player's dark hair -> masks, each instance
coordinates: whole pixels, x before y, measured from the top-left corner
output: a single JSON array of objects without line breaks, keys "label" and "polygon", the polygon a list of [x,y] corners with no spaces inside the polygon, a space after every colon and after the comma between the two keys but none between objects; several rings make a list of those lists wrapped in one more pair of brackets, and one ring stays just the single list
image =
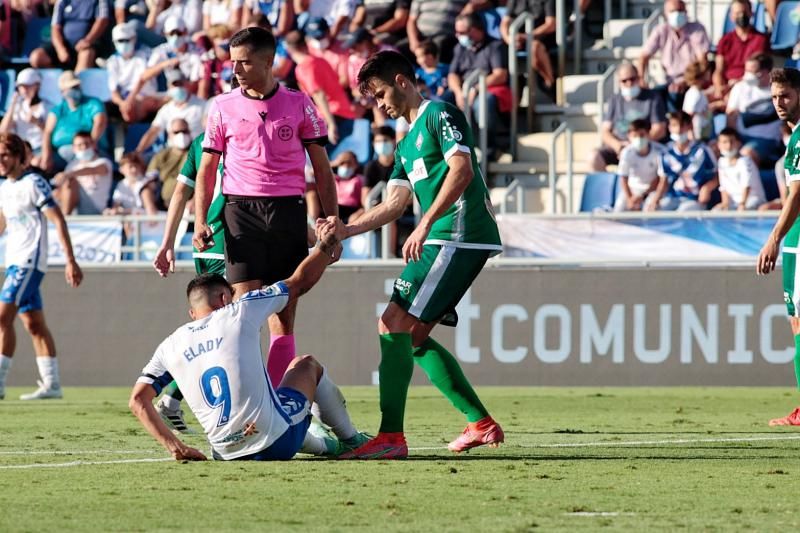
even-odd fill
[{"label": "player's dark hair", "polygon": [[202,292],[203,295],[208,295],[213,291],[217,289],[226,289],[232,292],[234,291],[228,282],[222,275],[214,273],[203,273],[191,280],[187,286],[186,293],[187,299],[191,300],[193,294],[197,292]]},{"label": "player's dark hair", "polygon": [[770,55],[759,52],[754,54],[747,58],[747,61],[753,61],[758,62],[759,66],[759,71],[766,70],[772,70],[774,63],[773,59]]},{"label": "player's dark hair", "polygon": [[398,52],[386,50],[378,52],[369,58],[360,69],[357,79],[358,83],[359,91],[366,96],[370,95],[370,84],[373,79],[377,79],[394,86],[395,76],[399,74],[405,76],[412,84],[415,79],[415,71],[413,66],[407,58]]},{"label": "player's dark hair", "polygon": [[229,43],[230,48],[246,46],[253,52],[258,53],[264,53],[274,55],[276,48],[276,43],[274,35],[268,30],[258,27],[247,27],[234,34]]},{"label": "player's dark hair", "polygon": [[439,55],[439,47],[434,41],[430,40],[425,40],[419,45],[422,50],[423,54],[428,55],[432,55],[438,59]]},{"label": "player's dark hair", "polygon": [[26,152],[25,143],[19,136],[11,133],[2,133],[0,136],[0,144],[4,145],[11,155],[21,161],[24,161]]},{"label": "player's dark hair", "polygon": [[682,110],[678,110],[673,112],[667,113],[667,120],[669,121],[673,120],[677,120],[682,126],[691,125],[692,119],[690,115]]},{"label": "player's dark hair", "polygon": [[742,140],[741,136],[738,131],[734,128],[730,127],[725,127],[718,135],[718,137],[726,136],[741,142]]},{"label": "player's dark hair", "polygon": [[642,119],[637,119],[632,121],[629,125],[628,131],[630,132],[643,130],[648,132],[651,128],[651,124],[649,120],[645,118],[640,118]]},{"label": "player's dark hair", "polygon": [[776,84],[789,86],[795,90],[800,90],[800,71],[792,68],[779,68],[774,70],[770,74],[770,82]]}]

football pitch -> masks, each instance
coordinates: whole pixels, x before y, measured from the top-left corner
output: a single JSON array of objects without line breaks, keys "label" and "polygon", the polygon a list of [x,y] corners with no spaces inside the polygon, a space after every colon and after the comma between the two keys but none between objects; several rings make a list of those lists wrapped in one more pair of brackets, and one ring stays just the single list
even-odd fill
[{"label": "football pitch", "polygon": [[[506,444],[497,449],[477,449],[457,457],[446,450],[446,443],[463,429],[463,419],[433,388],[419,387],[411,389],[406,422],[411,457],[405,461],[358,462],[303,458],[281,463],[210,462],[178,464],[142,429],[127,408],[128,388],[66,388],[65,399],[35,403],[10,400],[28,389],[10,388],[0,406],[0,531],[432,531],[569,531],[582,530],[797,531],[800,525],[797,501],[800,471],[800,430],[767,427],[767,419],[786,414],[800,401],[800,394],[783,388],[479,388],[486,405],[506,430]],[[374,432],[378,421],[377,388],[343,388],[354,420],[360,429]],[[201,435],[185,439],[204,451],[208,449]]]}]

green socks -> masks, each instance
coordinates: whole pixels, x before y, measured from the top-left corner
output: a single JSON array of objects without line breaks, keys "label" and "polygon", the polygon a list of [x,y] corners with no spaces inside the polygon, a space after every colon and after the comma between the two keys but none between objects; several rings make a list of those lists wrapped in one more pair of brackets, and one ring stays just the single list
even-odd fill
[{"label": "green socks", "polygon": [[469,422],[476,422],[488,415],[488,413],[470,384],[454,356],[432,338],[429,338],[413,351],[413,358],[427,374],[430,380],[448,399],[456,408],[464,414]]},{"label": "green socks", "polygon": [[379,382],[380,406],[382,417],[379,432],[384,433],[394,433],[403,431],[404,413],[408,389],[413,373],[412,344],[410,333],[391,333],[378,336],[380,340],[381,358],[379,369]]},{"label": "green socks", "polygon": [[179,402],[183,400],[183,395],[178,388],[177,384],[174,380],[162,390],[164,395],[169,396],[173,398]]},{"label": "green socks", "polygon": [[800,389],[800,335],[794,335],[795,343],[795,351],[796,349],[794,360],[794,366],[796,378],[798,389]]}]

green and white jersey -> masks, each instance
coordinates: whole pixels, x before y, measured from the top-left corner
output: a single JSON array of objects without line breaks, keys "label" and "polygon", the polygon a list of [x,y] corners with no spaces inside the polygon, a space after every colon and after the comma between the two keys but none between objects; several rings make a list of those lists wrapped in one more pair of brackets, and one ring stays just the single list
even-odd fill
[{"label": "green and white jersey", "polygon": [[444,102],[424,101],[420,107],[417,116],[405,137],[399,142],[395,155],[395,163],[388,186],[405,186],[414,192],[423,212],[429,209],[441,189],[449,170],[448,161],[457,151],[470,154],[474,176],[470,184],[461,196],[433,225],[425,244],[449,245],[458,247],[491,250],[497,253],[503,250],[487,187],[476,158],[472,132],[463,113],[456,107]]},{"label": "green and white jersey", "polygon": [[793,181],[800,181],[800,123],[793,129],[786,151],[784,165],[787,185]]},{"label": "green and white jersey", "polygon": [[[221,190],[223,166],[221,162],[216,175],[216,181],[211,203],[207,215],[207,222],[213,233],[214,245],[203,252],[198,252],[195,247],[192,258],[217,259],[224,259],[224,232],[222,219],[225,200]],[[202,155],[202,144],[205,134],[203,133],[194,139],[190,146],[186,160],[178,177],[178,181],[194,189]]]}]

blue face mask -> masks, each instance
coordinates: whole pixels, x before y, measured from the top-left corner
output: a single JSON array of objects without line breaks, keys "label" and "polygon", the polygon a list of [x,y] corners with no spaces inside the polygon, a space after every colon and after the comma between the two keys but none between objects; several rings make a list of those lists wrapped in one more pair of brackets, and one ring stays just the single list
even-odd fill
[{"label": "blue face mask", "polygon": [[81,88],[75,87],[68,90],[64,93],[65,98],[73,102],[77,102],[81,99],[82,93]]},{"label": "blue face mask", "polygon": [[376,154],[380,156],[387,156],[393,153],[393,147],[392,143],[386,142],[376,142],[373,146]]},{"label": "blue face mask", "polygon": [[339,178],[344,179],[348,179],[352,177],[355,173],[355,169],[342,165],[337,168],[337,174]]},{"label": "blue face mask", "polygon": [[174,49],[180,48],[182,46],[186,43],[186,36],[180,35],[168,35],[167,38],[167,43]]},{"label": "blue face mask", "polygon": [[174,101],[182,103],[188,100],[189,95],[187,89],[183,87],[171,87],[168,92],[169,97]]},{"label": "blue face mask", "polygon": [[115,42],[114,45],[116,50],[120,55],[125,56],[130,55],[134,51],[135,45],[131,40],[127,42]]},{"label": "blue face mask", "polygon": [[458,35],[457,38],[460,45],[466,48],[471,48],[473,45],[472,39],[469,36],[465,35]]},{"label": "blue face mask", "polygon": [[88,161],[94,158],[96,152],[91,148],[87,148],[89,149],[74,152],[74,156],[77,161]]}]

